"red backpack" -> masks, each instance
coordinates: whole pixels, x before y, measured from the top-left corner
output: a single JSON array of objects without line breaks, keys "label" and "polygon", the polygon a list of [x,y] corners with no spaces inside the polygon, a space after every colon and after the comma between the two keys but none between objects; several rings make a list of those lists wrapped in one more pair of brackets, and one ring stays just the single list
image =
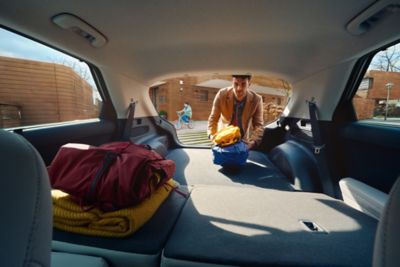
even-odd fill
[{"label": "red backpack", "polygon": [[61,147],[48,169],[51,182],[53,188],[61,190],[71,195],[83,205],[93,205],[105,210],[113,210],[131,206],[137,204],[150,195],[152,191],[165,184],[167,180],[172,177],[175,171],[175,163],[170,160],[166,160],[160,155],[152,150],[149,146],[133,144],[129,142],[114,142],[97,147],[79,144],[68,144]]}]

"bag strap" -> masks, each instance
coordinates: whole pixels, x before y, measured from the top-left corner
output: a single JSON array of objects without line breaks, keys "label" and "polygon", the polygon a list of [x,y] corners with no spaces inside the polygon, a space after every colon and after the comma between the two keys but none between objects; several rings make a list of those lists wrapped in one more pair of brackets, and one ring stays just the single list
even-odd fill
[{"label": "bag strap", "polygon": [[135,108],[137,101],[134,101],[133,98],[132,98],[127,111],[128,113],[127,120],[126,120],[121,140],[129,141],[131,128],[132,128],[134,118]]},{"label": "bag strap", "polygon": [[111,151],[108,151],[105,155],[102,165],[97,171],[89,187],[87,198],[87,199],[89,203],[94,203],[95,201],[95,190],[99,181],[105,174],[109,169],[119,154],[116,153]]},{"label": "bag strap", "polygon": [[188,199],[190,194],[188,193],[183,192],[183,191],[178,189],[178,187],[175,187],[167,183],[165,183],[164,186],[167,190],[170,189],[174,192],[178,194],[186,199]]},{"label": "bag strap", "polygon": [[317,160],[318,164],[318,170],[322,187],[323,192],[331,197],[335,197],[334,190],[330,173],[328,169],[327,160],[326,156],[325,145],[322,138],[318,122],[318,109],[314,100],[310,100],[312,101],[308,101],[309,110],[311,126],[313,139],[313,145],[314,149],[313,152]]}]

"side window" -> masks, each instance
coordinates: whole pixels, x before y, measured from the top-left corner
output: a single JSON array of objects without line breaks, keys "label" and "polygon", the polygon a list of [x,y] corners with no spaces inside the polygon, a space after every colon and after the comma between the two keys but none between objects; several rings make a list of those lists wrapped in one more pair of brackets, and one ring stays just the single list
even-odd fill
[{"label": "side window", "polygon": [[102,102],[99,94],[87,64],[75,58],[21,36],[0,28],[0,75],[0,128],[19,127],[98,118]]},{"label": "side window", "polygon": [[353,103],[356,113],[358,119],[361,120],[381,122],[396,125],[400,125],[400,44],[396,44],[376,54],[373,59],[353,99]]}]

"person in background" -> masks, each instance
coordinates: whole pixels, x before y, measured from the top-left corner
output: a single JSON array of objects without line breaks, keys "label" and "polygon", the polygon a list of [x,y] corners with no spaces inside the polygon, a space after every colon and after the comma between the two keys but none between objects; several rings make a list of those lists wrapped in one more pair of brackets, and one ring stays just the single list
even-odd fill
[{"label": "person in background", "polygon": [[188,123],[192,116],[192,109],[189,103],[190,102],[184,102],[184,106],[182,110],[178,111],[178,113],[182,115],[182,118],[183,122]]},{"label": "person in background", "polygon": [[229,125],[237,126],[240,128],[242,139],[247,145],[249,150],[255,148],[260,143],[263,132],[263,108],[262,97],[249,89],[251,77],[251,75],[232,75],[232,86],[220,89],[214,99],[211,113],[208,119],[208,136],[211,141],[218,130],[218,123],[221,118],[223,128]]}]

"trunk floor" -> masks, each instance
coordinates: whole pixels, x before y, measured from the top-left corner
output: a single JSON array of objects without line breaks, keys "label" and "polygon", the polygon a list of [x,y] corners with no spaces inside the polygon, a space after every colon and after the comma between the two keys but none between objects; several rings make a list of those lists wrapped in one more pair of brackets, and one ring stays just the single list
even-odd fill
[{"label": "trunk floor", "polygon": [[247,161],[246,165],[235,171],[230,171],[225,169],[218,165],[213,164],[213,155],[210,149],[177,148],[170,151],[166,157],[176,162],[176,170],[174,179],[183,185],[229,185],[252,186],[288,191],[294,190],[289,181],[273,164],[264,153],[256,151],[250,151],[249,157]]}]

